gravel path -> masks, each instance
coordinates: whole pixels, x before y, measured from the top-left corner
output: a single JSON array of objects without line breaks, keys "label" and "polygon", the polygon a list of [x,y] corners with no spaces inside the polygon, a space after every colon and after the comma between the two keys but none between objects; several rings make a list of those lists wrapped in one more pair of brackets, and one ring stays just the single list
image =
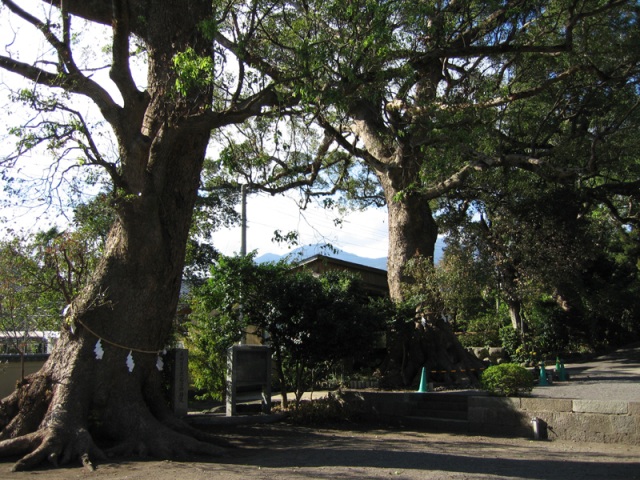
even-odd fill
[{"label": "gravel path", "polygon": [[633,345],[587,362],[579,363],[565,363],[565,369],[569,374],[569,382],[555,382],[549,386],[534,388],[532,394],[537,397],[558,398],[567,398],[593,400],[612,400],[640,402],[640,345]]}]

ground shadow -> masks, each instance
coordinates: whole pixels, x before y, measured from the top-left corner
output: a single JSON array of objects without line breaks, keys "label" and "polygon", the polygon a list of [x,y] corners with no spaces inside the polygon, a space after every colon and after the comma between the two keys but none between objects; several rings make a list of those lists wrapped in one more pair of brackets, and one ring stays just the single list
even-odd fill
[{"label": "ground shadow", "polygon": [[412,479],[418,471],[438,471],[462,474],[530,479],[602,478],[613,479],[640,479],[640,463],[597,453],[582,453],[579,461],[569,453],[554,452],[552,442],[505,442],[501,438],[447,435],[448,441],[442,441],[443,436],[431,436],[426,433],[399,432],[388,429],[368,431],[364,429],[347,431],[341,428],[317,431],[279,425],[244,430],[244,440],[234,435],[247,448],[241,449],[223,462],[230,465],[240,464],[273,469],[314,469],[314,478],[322,478],[322,469],[330,469],[332,478],[336,478],[336,472],[331,467],[342,467],[347,470],[372,469],[388,470],[392,476],[396,472],[413,472]]}]

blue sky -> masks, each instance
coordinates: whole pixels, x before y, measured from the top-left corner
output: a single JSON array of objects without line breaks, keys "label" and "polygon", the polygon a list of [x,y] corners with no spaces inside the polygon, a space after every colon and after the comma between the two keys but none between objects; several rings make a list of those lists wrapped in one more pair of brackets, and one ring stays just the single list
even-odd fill
[{"label": "blue sky", "polygon": [[[334,222],[337,214],[315,206],[310,206],[304,211],[300,211],[295,200],[295,195],[287,196],[283,195],[273,196],[263,193],[249,195],[247,203],[247,251],[257,250],[259,256],[266,253],[285,254],[297,247],[282,245],[272,241],[275,230],[279,230],[284,234],[290,231],[297,231],[299,235],[299,245],[305,245],[319,243],[330,243],[341,250],[364,257],[373,258],[386,257],[388,245],[387,222],[387,209],[371,208],[365,211],[349,213],[343,220],[342,225],[336,226]],[[239,227],[227,229],[215,233],[213,237],[214,245],[224,254],[231,255],[240,251],[241,232]]]}]

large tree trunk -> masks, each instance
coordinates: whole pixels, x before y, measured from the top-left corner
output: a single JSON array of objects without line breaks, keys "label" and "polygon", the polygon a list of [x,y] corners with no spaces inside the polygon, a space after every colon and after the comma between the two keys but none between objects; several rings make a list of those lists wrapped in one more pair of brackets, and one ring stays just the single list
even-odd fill
[{"label": "large tree trunk", "polygon": [[[425,313],[419,308],[415,318],[408,318],[403,325],[398,325],[391,339],[384,368],[386,385],[393,387],[413,385],[424,366],[429,372],[437,370],[436,376],[429,373],[430,379],[448,384],[456,383],[465,385],[477,383],[482,363],[462,347],[451,328],[446,323],[435,305],[424,305]],[[433,261],[438,229],[429,204],[429,199],[417,193],[402,194],[418,176],[417,172],[412,172],[410,168],[400,168],[377,172],[387,198],[389,231],[388,280],[391,299],[399,302],[406,299],[402,287],[412,280],[403,271],[408,261],[417,256]]]},{"label": "large tree trunk", "polygon": [[[137,453],[165,457],[187,452],[218,453],[216,448],[195,442],[189,437],[177,438],[168,431],[167,425],[177,425],[170,416],[163,392],[161,373],[157,367],[158,356],[162,354],[171,329],[179,293],[185,246],[198,180],[198,173],[209,135],[190,132],[189,136],[168,135],[174,139],[158,148],[172,158],[164,185],[151,187],[153,175],[140,195],[127,199],[120,218],[111,231],[105,254],[90,284],[74,303],[65,319],[65,328],[54,352],[41,371],[26,380],[19,390],[1,403],[2,427],[0,450],[3,454],[30,453],[15,466],[20,469],[32,466],[45,459],[66,461],[86,455],[101,456],[88,431],[99,426],[102,434],[117,442],[116,453]],[[98,340],[105,353],[99,360],[95,351]],[[40,408],[31,408],[31,402],[43,402]]]},{"label": "large tree trunk", "polygon": [[[65,327],[53,353],[41,371],[27,379],[19,390],[1,403],[1,434],[0,451],[4,454],[27,454],[15,467],[19,469],[31,467],[46,458],[53,461],[102,455],[93,442],[89,431],[99,426],[103,435],[117,442],[116,452],[148,454],[164,457],[186,452],[217,453],[217,448],[196,443],[189,437],[177,438],[168,431],[167,425],[177,425],[170,417],[162,387],[163,381],[157,363],[170,333],[179,293],[186,238],[198,180],[198,173],[208,135],[191,133],[188,138],[178,136],[161,150],[171,152],[174,173],[166,176],[166,184],[154,191],[148,184],[140,195],[129,199],[118,221],[111,231],[105,254],[91,282],[72,306],[65,320]],[[98,340],[104,353],[100,360],[96,353]],[[41,408],[31,408],[31,402],[39,403]]]},{"label": "large tree trunk", "polygon": [[120,148],[121,173],[116,182],[117,220],[110,233],[103,258],[88,285],[67,311],[61,337],[53,353],[41,371],[27,378],[13,394],[0,403],[0,455],[24,455],[14,468],[29,468],[47,459],[54,463],[80,459],[87,464],[90,457],[101,458],[105,452],[97,446],[94,435],[109,439],[112,451],[118,454],[138,453],[167,458],[191,453],[218,454],[221,448],[194,439],[201,435],[171,415],[165,399],[162,375],[157,363],[168,340],[178,300],[186,243],[201,170],[210,133],[207,127],[197,128],[189,124],[190,117],[209,108],[211,96],[205,93],[190,102],[174,99],[172,53],[194,45],[207,54],[211,42],[198,37],[196,24],[210,13],[211,2],[175,2],[148,3],[146,33],[149,61],[149,95],[126,96],[119,123],[114,125]]},{"label": "large tree trunk", "polygon": [[388,232],[389,240],[387,268],[388,272],[388,281],[391,298],[397,301],[403,300],[404,296],[402,288],[402,284],[408,280],[403,270],[409,260],[415,257],[420,256],[433,262],[435,245],[437,238],[438,228],[433,217],[428,200],[418,194],[409,194],[399,199],[397,197],[404,187],[400,187],[388,176],[381,176],[381,180],[387,201],[388,213]]},{"label": "large tree trunk", "polygon": [[[412,146],[409,138],[397,138],[393,142],[391,130],[384,126],[384,116],[379,109],[383,102],[378,103],[365,99],[358,99],[351,107],[354,123],[352,128],[364,145],[368,154],[365,159],[375,171],[380,181],[387,202],[389,231],[388,270],[388,281],[391,299],[397,302],[405,300],[403,284],[413,281],[403,273],[407,262],[417,256],[433,261],[438,230],[430,205],[431,196],[420,191],[421,171],[426,160],[422,156],[419,149]],[[390,386],[409,386],[423,366],[435,366],[447,370],[465,370],[464,379],[475,381],[481,363],[461,346],[451,329],[444,325],[440,310],[433,313],[431,306],[424,305],[429,311],[427,320],[431,328],[424,327],[420,319],[414,324],[414,318],[409,318],[392,332],[384,372]],[[435,86],[440,70],[435,69],[433,74]],[[470,376],[465,372],[473,368],[474,372]]]}]

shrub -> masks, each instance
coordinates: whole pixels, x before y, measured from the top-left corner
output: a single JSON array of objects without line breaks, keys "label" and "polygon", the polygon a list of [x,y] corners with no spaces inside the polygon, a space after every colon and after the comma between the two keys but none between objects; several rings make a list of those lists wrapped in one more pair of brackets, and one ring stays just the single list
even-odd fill
[{"label": "shrub", "polygon": [[351,395],[346,400],[340,390],[336,392],[330,392],[327,397],[309,401],[300,402],[295,409],[289,410],[288,420],[292,423],[300,425],[313,425],[317,426],[337,424],[348,422],[356,422],[366,418],[360,402]]},{"label": "shrub", "polygon": [[506,396],[516,396],[522,394],[530,393],[533,387],[533,376],[527,369],[517,364],[511,363],[491,366],[486,369],[482,375],[481,380],[482,388],[493,395]]}]

